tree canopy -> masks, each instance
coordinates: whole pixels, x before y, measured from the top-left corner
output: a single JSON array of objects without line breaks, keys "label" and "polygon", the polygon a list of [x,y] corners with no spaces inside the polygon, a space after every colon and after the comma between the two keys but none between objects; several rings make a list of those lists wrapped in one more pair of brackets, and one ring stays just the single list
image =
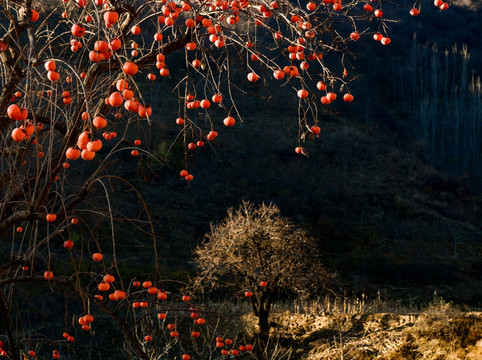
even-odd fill
[{"label": "tree canopy", "polygon": [[319,297],[325,295],[330,286],[333,286],[332,277],[324,267],[314,239],[304,230],[282,215],[275,204],[262,204],[258,206],[244,201],[237,209],[229,209],[226,217],[221,223],[212,226],[210,233],[206,234],[206,241],[195,250],[194,258],[200,269],[196,280],[199,286],[215,288],[229,288],[250,298],[255,315],[259,318],[260,330],[266,332],[269,328],[268,317],[271,305],[276,295],[280,293]]},{"label": "tree canopy", "polygon": [[[296,153],[308,155],[303,143],[320,136],[320,112],[330,113],[331,102],[356,100],[349,87],[357,76],[352,48],[355,42],[374,41],[385,47],[391,43],[389,28],[400,6],[415,16],[420,13],[422,1],[317,0],[308,2],[249,0],[181,1],[153,0],[78,0],[50,1],[20,0],[0,2],[0,155],[0,235],[3,241],[0,271],[0,307],[5,330],[0,353],[16,360],[35,355],[35,349],[52,351],[54,359],[60,357],[57,344],[69,345],[77,335],[92,334],[99,318],[107,318],[116,325],[130,356],[144,359],[181,356],[185,360],[190,358],[189,352],[203,353],[193,341],[182,343],[178,336],[183,331],[197,338],[205,321],[189,295],[168,293],[159,267],[157,237],[146,201],[139,196],[137,214],[126,216],[112,207],[117,183],[121,183],[138,196],[138,192],[118,170],[124,161],[135,159],[144,168],[163,162],[151,151],[159,137],[157,130],[168,124],[177,128],[177,135],[170,143],[180,140],[184,166],[179,170],[182,181],[188,184],[196,178],[189,167],[194,156],[242,121],[240,106],[245,97],[232,94],[248,86],[284,86],[292,95],[285,100],[299,109],[293,143]],[[245,239],[252,250],[237,248],[238,257],[258,254],[258,260],[249,271],[237,258],[231,265],[231,270],[246,274],[244,286],[261,293],[258,303],[267,305],[259,313],[269,312],[270,297],[280,288],[304,293],[321,278],[306,276],[318,272],[308,236],[281,217],[273,206],[264,205],[257,210],[246,204],[244,212],[254,212],[230,239]],[[126,274],[117,252],[119,241],[115,229],[115,220],[129,220],[137,229],[132,241],[142,249],[149,248],[149,280]],[[37,314],[24,295],[27,287],[37,287],[63,299],[48,309],[64,316],[47,329],[35,325]],[[169,104],[170,113],[161,105],[164,92],[174,96],[177,102]],[[222,355],[240,353],[235,348],[222,348]],[[435,0],[434,5],[445,11],[450,4]],[[54,320],[47,314],[41,324]],[[253,281],[266,281],[266,285],[255,285]],[[250,222],[259,224],[250,230]]]}]

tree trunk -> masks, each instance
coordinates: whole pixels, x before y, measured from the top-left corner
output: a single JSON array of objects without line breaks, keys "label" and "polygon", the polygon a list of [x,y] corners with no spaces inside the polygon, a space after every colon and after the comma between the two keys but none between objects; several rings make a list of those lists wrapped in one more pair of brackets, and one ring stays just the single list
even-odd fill
[{"label": "tree trunk", "polygon": [[260,333],[260,337],[264,340],[267,340],[269,336],[270,325],[269,320],[269,311],[268,311],[264,308],[264,304],[260,304],[258,323]]},{"label": "tree trunk", "polygon": [[257,311],[259,331],[261,340],[268,340],[269,336],[270,326],[269,316],[270,312],[272,303],[274,299],[276,293],[276,289],[271,290],[264,290],[259,301]]}]

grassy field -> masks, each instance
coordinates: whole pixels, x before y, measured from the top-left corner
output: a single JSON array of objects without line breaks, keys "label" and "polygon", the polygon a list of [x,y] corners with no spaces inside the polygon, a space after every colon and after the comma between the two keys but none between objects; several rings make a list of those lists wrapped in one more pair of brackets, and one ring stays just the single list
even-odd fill
[{"label": "grassy field", "polygon": [[[270,343],[262,357],[270,360],[293,359],[305,360],[354,359],[364,360],[369,359],[441,359],[466,359],[471,360],[482,359],[482,311],[465,311],[441,300],[436,300],[423,309],[409,308],[402,309],[386,303],[342,302],[335,303],[327,301],[295,306],[279,305],[271,318],[273,326],[271,330]],[[241,316],[247,335],[254,335],[256,331],[256,320],[253,315],[246,313]]]}]

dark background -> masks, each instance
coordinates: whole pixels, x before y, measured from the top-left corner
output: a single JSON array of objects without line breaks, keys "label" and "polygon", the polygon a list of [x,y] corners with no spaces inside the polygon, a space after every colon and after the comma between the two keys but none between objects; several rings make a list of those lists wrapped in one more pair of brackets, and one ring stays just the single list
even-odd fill
[{"label": "dark background", "polygon": [[[350,292],[376,295],[379,290],[387,296],[414,302],[425,302],[433,298],[434,292],[458,303],[481,305],[482,250],[480,221],[481,217],[481,155],[480,77],[482,44],[478,32],[481,10],[454,6],[444,13],[426,3],[420,15],[414,18],[408,15],[408,9],[399,9],[395,15],[402,21],[391,25],[392,44],[383,47],[366,35],[354,45],[356,60],[350,60],[360,78],[349,86],[356,100],[346,105],[340,99],[330,105],[333,113],[320,113],[318,119],[322,130],[319,137],[305,144],[309,158],[294,153],[294,147],[298,145],[297,100],[291,89],[279,88],[267,75],[269,90],[264,82],[248,83],[244,71],[234,77],[245,94],[234,92],[243,119],[232,128],[220,126],[226,112],[211,113],[219,123],[217,140],[204,148],[187,152],[187,165],[195,180],[188,184],[177,174],[185,167],[182,141],[171,142],[176,135],[177,99],[166,90],[176,83],[176,76],[148,85],[154,112],[154,124],[147,130],[155,155],[163,161],[162,165],[148,158],[139,159],[126,156],[116,173],[131,179],[148,204],[157,234],[165,277],[186,280],[195,269],[189,254],[212,225],[223,219],[229,207],[238,205],[243,199],[255,202],[275,202],[284,214],[311,231],[317,239],[327,266]],[[117,227],[126,251],[150,240],[140,240],[138,229]],[[126,215],[137,206],[136,195],[123,192],[123,197],[112,197]],[[133,274],[142,270],[136,267],[137,257],[126,260],[126,268]],[[470,56],[461,54],[465,45]],[[125,190],[120,183],[118,192]]]},{"label": "dark background", "polygon": [[[126,150],[108,172],[129,180],[146,203],[157,239],[157,248],[164,277],[184,281],[196,270],[190,254],[211,226],[223,219],[229,207],[236,206],[244,199],[257,203],[274,201],[284,214],[309,230],[317,240],[326,265],[350,294],[366,293],[375,297],[379,290],[388,297],[423,303],[433,298],[434,291],[450,300],[475,306],[482,302],[482,264],[481,193],[482,187],[480,73],[482,66],[482,45],[479,34],[482,12],[474,1],[475,8],[453,6],[443,13],[424,0],[421,15],[411,18],[406,7],[386,13],[402,20],[391,25],[392,44],[384,47],[366,34],[352,47],[357,59],[349,59],[359,79],[349,86],[356,99],[350,104],[343,104],[341,97],[330,106],[331,112],[318,112],[320,136],[303,144],[310,157],[295,154],[294,149],[298,144],[297,98],[291,87],[280,87],[266,73],[258,83],[249,83],[243,71],[232,75],[241,90],[232,89],[242,116],[233,128],[221,126],[225,110],[212,110],[211,116],[218,124],[219,137],[202,148],[187,152],[187,165],[194,178],[189,184],[178,175],[186,166],[183,144],[175,120],[179,116],[177,96],[170,92],[184,74],[182,68],[176,68],[176,55],[167,60],[172,76],[139,85],[146,100],[153,108],[153,125],[135,129],[130,137],[143,139],[143,149],[149,149],[156,156],[131,157]],[[122,182],[112,179],[110,184],[114,192],[110,197],[114,212],[120,270],[131,276],[145,277],[154,261],[148,216],[136,192]],[[111,259],[109,239],[111,232],[109,219],[84,218],[92,223],[107,260]],[[102,207],[105,202],[103,189],[96,183],[95,190],[78,214],[82,216],[82,209]],[[71,172],[81,179],[88,173],[75,168]],[[86,235],[80,230],[72,230],[74,240]],[[352,29],[341,27],[348,35]],[[93,243],[88,251],[97,249]]]}]

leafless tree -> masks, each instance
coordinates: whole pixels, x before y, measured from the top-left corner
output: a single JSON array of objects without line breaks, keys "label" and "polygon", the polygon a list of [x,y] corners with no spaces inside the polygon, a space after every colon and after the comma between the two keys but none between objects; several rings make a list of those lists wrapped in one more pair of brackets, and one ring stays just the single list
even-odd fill
[{"label": "leafless tree", "polygon": [[228,287],[250,298],[253,311],[258,318],[259,332],[265,337],[270,330],[269,314],[276,295],[296,294],[302,296],[321,295],[326,292],[333,283],[333,278],[324,267],[314,239],[304,230],[282,215],[276,205],[263,203],[258,206],[244,201],[237,209],[230,209],[226,217],[220,224],[212,226],[210,233],[206,234],[206,241],[195,250],[195,259],[200,269],[199,273],[194,282],[199,286],[214,288]]}]

